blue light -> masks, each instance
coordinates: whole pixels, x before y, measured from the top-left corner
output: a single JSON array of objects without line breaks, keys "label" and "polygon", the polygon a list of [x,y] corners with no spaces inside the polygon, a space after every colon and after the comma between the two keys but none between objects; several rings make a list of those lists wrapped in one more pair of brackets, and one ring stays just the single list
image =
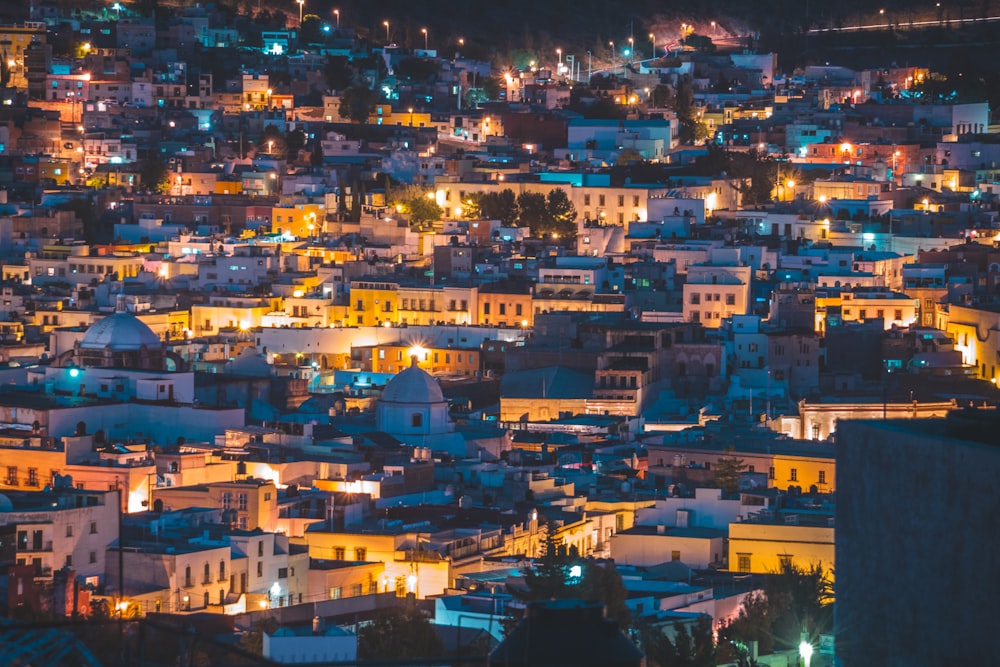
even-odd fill
[{"label": "blue light", "polygon": [[323,32],[329,33],[331,29],[329,25],[324,25],[323,28]]},{"label": "blue light", "polygon": [[626,56],[626,57],[630,55],[630,49],[627,48],[623,50],[623,55]]},{"label": "blue light", "polygon": [[77,378],[80,374],[80,370],[77,368],[72,368],[69,370],[69,374],[71,378]]}]

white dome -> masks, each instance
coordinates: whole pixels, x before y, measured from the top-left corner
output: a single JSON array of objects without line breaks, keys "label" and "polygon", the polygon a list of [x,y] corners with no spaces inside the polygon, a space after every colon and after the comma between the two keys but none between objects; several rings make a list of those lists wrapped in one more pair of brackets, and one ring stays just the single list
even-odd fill
[{"label": "white dome", "polygon": [[411,366],[398,374],[386,385],[379,400],[383,403],[443,403],[445,399],[438,383],[431,375],[415,365]]},{"label": "white dome", "polygon": [[162,345],[160,339],[147,325],[130,313],[122,312],[117,312],[105,317],[91,326],[87,331],[80,343],[80,348],[88,350],[103,350],[108,347],[117,351],[128,351],[139,350],[144,346],[148,349],[160,349]]}]

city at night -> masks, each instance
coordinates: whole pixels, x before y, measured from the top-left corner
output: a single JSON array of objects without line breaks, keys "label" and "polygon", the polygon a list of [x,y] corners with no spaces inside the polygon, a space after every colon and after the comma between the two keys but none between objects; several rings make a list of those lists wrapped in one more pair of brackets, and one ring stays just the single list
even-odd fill
[{"label": "city at night", "polygon": [[989,572],[1000,520],[1000,9],[998,0],[681,2],[237,0],[32,0],[0,4],[0,666],[27,667],[890,667],[998,664],[989,610],[1000,600],[1000,579]]}]

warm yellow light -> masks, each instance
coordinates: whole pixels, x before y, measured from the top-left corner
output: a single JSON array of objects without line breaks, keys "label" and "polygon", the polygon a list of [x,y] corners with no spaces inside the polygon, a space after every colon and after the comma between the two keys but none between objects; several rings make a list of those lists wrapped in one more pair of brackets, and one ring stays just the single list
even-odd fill
[{"label": "warm yellow light", "polygon": [[403,206],[400,204],[396,204],[395,207],[396,211],[400,213],[403,211]]},{"label": "warm yellow light", "polygon": [[82,46],[82,50],[85,52],[89,52],[90,51],[92,47],[90,43],[89,42],[85,42]]},{"label": "warm yellow light", "polygon": [[522,319],[521,324],[522,327],[527,327],[528,325],[528,320],[526,319]]},{"label": "warm yellow light", "polygon": [[454,216],[457,218],[462,216],[462,208],[458,206],[454,207],[453,212]]},{"label": "warm yellow light", "polygon": [[410,347],[408,351],[408,356],[411,358],[416,357],[418,361],[427,359],[426,358],[429,350],[418,344]]},{"label": "warm yellow light", "polygon": [[794,188],[795,186],[795,181],[790,179],[786,182],[786,186],[789,188]]},{"label": "warm yellow light", "polygon": [[821,195],[817,198],[820,203],[824,203],[828,200],[827,199],[826,195]]},{"label": "warm yellow light", "polygon": [[852,144],[846,142],[841,144],[840,148],[842,152],[850,152],[852,148]]},{"label": "warm yellow light", "polygon": [[240,320],[239,324],[239,328],[244,331],[250,328],[252,323],[248,320],[244,319],[245,320]]},{"label": "warm yellow light", "polygon": [[426,195],[426,196],[429,200],[433,200],[435,199],[435,195],[434,192],[428,192]]}]

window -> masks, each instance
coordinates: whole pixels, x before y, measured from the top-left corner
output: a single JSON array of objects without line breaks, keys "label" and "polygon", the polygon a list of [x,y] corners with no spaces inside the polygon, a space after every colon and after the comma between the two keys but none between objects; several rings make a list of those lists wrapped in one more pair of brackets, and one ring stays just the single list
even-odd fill
[{"label": "window", "polygon": [[790,471],[790,481],[798,481],[797,474],[797,469],[793,467]]},{"label": "window", "polygon": [[89,554],[89,564],[93,564],[97,563],[97,552],[95,551],[90,551]]},{"label": "window", "polygon": [[826,484],[826,471],[824,470],[820,470],[818,474],[818,480],[819,484]]},{"label": "window", "polygon": [[17,466],[8,466],[6,475],[5,482],[8,485],[16,486],[18,477],[17,470]]},{"label": "window", "polygon": [[190,566],[186,566],[185,571],[185,587],[189,587],[193,585],[192,572]]},{"label": "window", "polygon": [[341,599],[342,595],[342,587],[330,587],[330,599],[335,600]]},{"label": "window", "polygon": [[418,428],[422,427],[422,414],[418,413],[413,413],[411,416],[411,426],[414,428]]},{"label": "window", "polygon": [[72,554],[67,554],[65,558],[65,563],[66,567],[72,567],[73,565],[73,559]]},{"label": "window", "polygon": [[241,510],[246,511],[248,507],[248,495],[245,493],[238,493],[238,509]]},{"label": "window", "polygon": [[350,596],[354,597],[362,595],[362,583],[356,583],[351,585]]},{"label": "window", "polygon": [[737,554],[738,566],[738,571],[742,573],[747,573],[751,572],[751,554],[741,553]]},{"label": "window", "polygon": [[258,557],[263,557],[264,553],[264,541],[262,540],[257,543],[257,553]]},{"label": "window", "polygon": [[39,484],[38,473],[37,468],[28,468],[28,478],[27,485],[30,487],[37,487]]},{"label": "window", "polygon": [[691,296],[690,301],[691,304],[698,305],[700,304],[700,294],[698,293],[693,293],[689,296]]},{"label": "window", "polygon": [[224,560],[219,562],[219,574],[218,581],[226,581],[226,564]]},{"label": "window", "polygon": [[257,576],[258,578],[263,577],[263,561],[257,561]]},{"label": "window", "polygon": [[363,547],[355,548],[355,561],[365,561],[367,557],[367,549]]},{"label": "window", "polygon": [[673,550],[671,553],[671,560],[674,561],[680,561],[681,559],[681,552],[678,550]]},{"label": "window", "polygon": [[71,525],[67,525],[66,528],[66,537],[72,537],[73,535],[73,526]]},{"label": "window", "polygon": [[279,568],[278,571],[278,575],[277,575],[279,579],[283,579],[288,578],[288,568],[286,567],[284,568]]},{"label": "window", "polygon": [[731,294],[727,294],[726,296],[726,300],[725,301],[727,305],[735,305],[735,295]]},{"label": "window", "polygon": [[778,554],[779,566],[780,571],[786,571],[790,569],[792,565],[792,556],[790,555]]},{"label": "window", "polygon": [[230,509],[232,502],[232,496],[231,492],[222,492],[221,500],[223,509]]},{"label": "window", "polygon": [[97,529],[97,524],[95,521],[91,521],[89,526],[89,530],[90,534],[95,534],[98,532]]},{"label": "window", "polygon": [[211,570],[210,565],[207,561],[204,565],[203,574],[203,584],[211,584]]},{"label": "window", "polygon": [[776,479],[776,474],[775,467],[771,466],[770,468],[769,466],[768,476],[768,480],[772,480]]},{"label": "window", "polygon": [[346,560],[346,549],[343,547],[334,547],[333,552],[334,550],[334,560]]}]

